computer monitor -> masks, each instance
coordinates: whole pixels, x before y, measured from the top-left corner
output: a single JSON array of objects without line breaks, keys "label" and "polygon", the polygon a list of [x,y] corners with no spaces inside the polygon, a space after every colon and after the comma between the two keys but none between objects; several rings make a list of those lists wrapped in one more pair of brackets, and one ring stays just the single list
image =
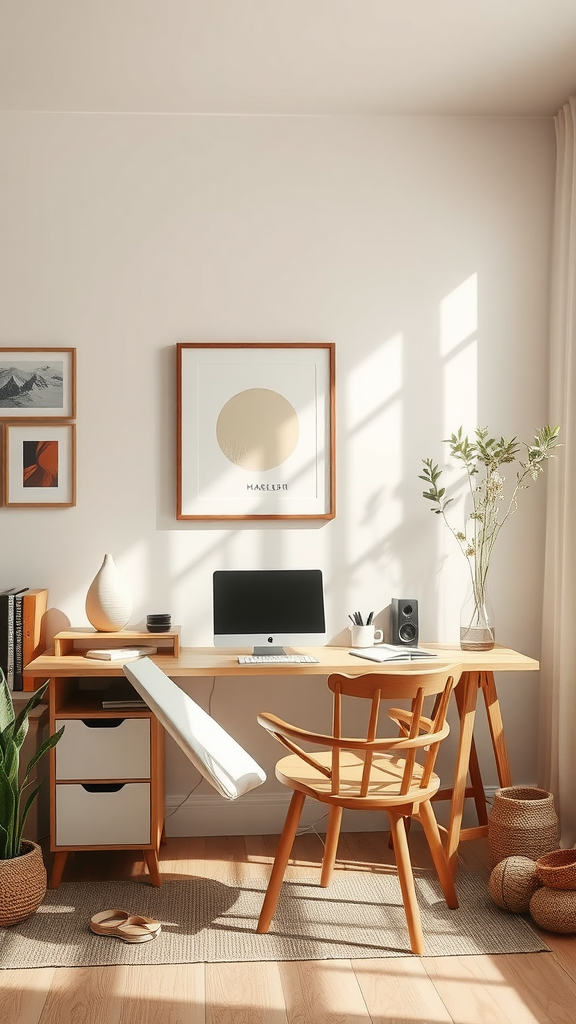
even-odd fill
[{"label": "computer monitor", "polygon": [[213,608],[214,642],[216,647],[254,647],[254,654],[284,654],[283,645],[323,645],[326,639],[322,573],[319,569],[287,569],[283,570],[220,570],[213,573]]}]

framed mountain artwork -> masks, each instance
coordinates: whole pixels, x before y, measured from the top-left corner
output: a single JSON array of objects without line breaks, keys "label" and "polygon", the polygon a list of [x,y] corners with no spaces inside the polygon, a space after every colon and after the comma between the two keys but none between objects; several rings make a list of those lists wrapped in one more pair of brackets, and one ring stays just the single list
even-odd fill
[{"label": "framed mountain artwork", "polygon": [[33,418],[68,420],[75,418],[76,392],[76,348],[10,348],[2,347],[0,351],[0,420],[28,419]]}]

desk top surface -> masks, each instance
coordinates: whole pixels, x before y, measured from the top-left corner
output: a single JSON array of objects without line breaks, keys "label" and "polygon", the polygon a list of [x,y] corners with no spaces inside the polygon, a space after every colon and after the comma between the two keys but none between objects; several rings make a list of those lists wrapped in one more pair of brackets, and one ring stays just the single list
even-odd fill
[{"label": "desk top surface", "polygon": [[[318,648],[295,647],[294,652],[313,655],[319,659],[318,663],[294,664],[271,663],[242,665],[238,664],[238,654],[243,652],[208,647],[202,648],[181,648],[177,657],[167,654],[156,654],[152,659],[172,678],[212,676],[325,675],[330,672],[339,671],[354,675],[371,672],[396,672],[415,662],[376,663],[350,655],[350,648],[325,646]],[[422,643],[421,647],[438,655],[434,662],[423,660],[422,665],[430,668],[432,664],[460,664],[464,672],[536,671],[539,667],[538,661],[520,653],[498,645],[490,651],[462,651],[458,644]],[[81,651],[55,658],[53,650],[48,650],[29,664],[23,671],[28,685],[25,689],[33,689],[33,679],[52,677],[123,676],[122,662],[104,662],[86,658]]]}]

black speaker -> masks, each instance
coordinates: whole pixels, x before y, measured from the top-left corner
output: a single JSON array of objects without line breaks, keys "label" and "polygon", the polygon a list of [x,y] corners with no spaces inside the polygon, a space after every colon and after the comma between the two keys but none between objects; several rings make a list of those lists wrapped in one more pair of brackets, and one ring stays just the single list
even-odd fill
[{"label": "black speaker", "polygon": [[418,623],[418,601],[414,599],[404,599],[392,598],[391,603],[390,615],[391,637],[390,642],[395,645],[401,645],[409,647],[418,645],[419,630]]}]

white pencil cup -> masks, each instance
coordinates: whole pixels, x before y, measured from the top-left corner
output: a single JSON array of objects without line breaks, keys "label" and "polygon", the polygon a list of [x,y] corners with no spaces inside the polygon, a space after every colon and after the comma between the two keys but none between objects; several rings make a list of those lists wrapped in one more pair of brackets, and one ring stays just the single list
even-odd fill
[{"label": "white pencil cup", "polygon": [[359,648],[372,646],[383,641],[383,632],[377,629],[372,625],[354,625],[350,626],[351,640],[351,646]]}]

